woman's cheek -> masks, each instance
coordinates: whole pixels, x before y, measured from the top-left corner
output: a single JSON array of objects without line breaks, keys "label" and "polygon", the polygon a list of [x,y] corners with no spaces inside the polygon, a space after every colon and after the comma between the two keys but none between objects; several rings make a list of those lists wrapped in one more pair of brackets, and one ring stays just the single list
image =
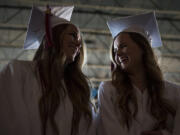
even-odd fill
[{"label": "woman's cheek", "polygon": [[120,62],[118,56],[116,54],[115,58],[115,62],[118,64],[116,65],[120,65]]}]

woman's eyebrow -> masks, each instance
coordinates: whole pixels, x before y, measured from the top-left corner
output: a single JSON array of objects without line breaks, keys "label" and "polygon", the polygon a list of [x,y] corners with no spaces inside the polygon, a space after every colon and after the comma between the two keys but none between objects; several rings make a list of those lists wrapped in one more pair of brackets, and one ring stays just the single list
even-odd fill
[{"label": "woman's eyebrow", "polygon": [[127,44],[123,41],[120,42],[116,44],[119,46],[120,46],[124,44]]},{"label": "woman's eyebrow", "polygon": [[126,45],[126,42],[122,42],[118,44],[120,45],[118,46]]},{"label": "woman's eyebrow", "polygon": [[122,45],[120,44],[125,44],[125,41],[122,41],[118,44]]},{"label": "woman's eyebrow", "polygon": [[74,30],[73,30],[70,32],[78,34],[78,31]]},{"label": "woman's eyebrow", "polygon": [[73,34],[77,34],[77,32],[71,31],[67,33]]}]

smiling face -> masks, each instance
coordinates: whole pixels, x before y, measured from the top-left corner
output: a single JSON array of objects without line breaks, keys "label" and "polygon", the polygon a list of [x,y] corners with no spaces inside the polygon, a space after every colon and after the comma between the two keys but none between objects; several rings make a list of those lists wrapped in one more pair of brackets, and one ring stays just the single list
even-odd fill
[{"label": "smiling face", "polygon": [[60,38],[63,38],[62,43],[62,49],[66,56],[69,61],[74,61],[75,57],[80,53],[80,50],[82,46],[81,42],[81,38],[79,30],[73,25],[68,25],[63,34],[63,37]]},{"label": "smiling face", "polygon": [[131,71],[136,69],[142,65],[142,51],[139,47],[131,38],[128,33],[121,33],[115,38],[114,43],[113,50],[114,55],[114,59],[117,65],[121,67],[121,69],[127,71]]}]

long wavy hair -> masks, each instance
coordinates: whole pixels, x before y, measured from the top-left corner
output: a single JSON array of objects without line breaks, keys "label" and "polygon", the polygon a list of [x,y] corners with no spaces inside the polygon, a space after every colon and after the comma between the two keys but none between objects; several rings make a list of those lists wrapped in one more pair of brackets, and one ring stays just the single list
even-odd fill
[{"label": "long wavy hair", "polygon": [[[149,43],[146,38],[137,33],[125,32],[121,32],[124,33],[128,33],[128,34],[133,41],[137,44],[142,51],[143,52],[142,57],[142,62],[144,66],[145,73],[147,82],[147,88],[149,97],[148,102],[148,106],[150,106],[150,112],[153,117],[157,120],[157,122],[154,126],[154,130],[158,129],[162,129],[166,128],[166,122],[168,114],[175,115],[175,109],[171,106],[167,100],[162,97],[165,86],[162,73],[161,70],[156,61],[156,59],[152,49]],[[128,129],[129,129],[132,123],[132,121],[135,117],[138,111],[137,99],[133,90],[133,88],[131,80],[127,73],[121,69],[121,67],[116,64],[115,60],[114,45],[114,41],[111,48],[111,57],[113,62],[115,66],[114,70],[112,72],[112,83],[115,88],[116,88],[117,93],[117,97],[115,101],[115,104],[116,112],[120,112],[122,117],[120,118],[119,119],[121,124]],[[135,109],[134,108],[133,113],[129,105],[131,103]]]},{"label": "long wavy hair", "polygon": [[70,63],[67,63],[66,58],[62,50],[62,45],[63,35],[65,30],[68,26],[68,24],[63,24],[65,25],[60,25],[53,28],[52,31],[53,42],[53,46],[45,48],[46,40],[44,39],[36,53],[33,60],[36,64],[36,74],[41,84],[42,96],[39,101],[39,109],[41,118],[42,126],[42,135],[46,135],[46,131],[48,123],[50,123],[55,135],[59,135],[59,130],[55,121],[55,117],[57,110],[64,98],[68,95],[72,103],[73,107],[73,115],[71,129],[71,135],[77,135],[78,133],[80,120],[82,116],[88,121],[88,127],[91,123],[92,119],[90,104],[90,91],[87,80],[86,76],[82,72],[82,67],[84,59],[84,46],[82,41],[82,46],[80,50],[80,53],[76,56],[74,61]]}]

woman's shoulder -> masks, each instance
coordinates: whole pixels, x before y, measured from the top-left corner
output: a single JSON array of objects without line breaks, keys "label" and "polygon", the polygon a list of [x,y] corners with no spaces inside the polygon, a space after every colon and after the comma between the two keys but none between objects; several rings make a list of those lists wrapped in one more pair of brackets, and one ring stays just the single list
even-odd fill
[{"label": "woman's shoulder", "polygon": [[9,62],[7,66],[11,68],[12,69],[21,70],[22,72],[23,69],[27,70],[27,68],[31,68],[34,64],[34,62],[32,61],[18,60],[13,60]]},{"label": "woman's shoulder", "polygon": [[111,86],[112,85],[112,81],[104,81],[100,83],[100,86],[104,86],[102,87],[107,86]]},{"label": "woman's shoulder", "polygon": [[112,81],[104,81],[100,83],[99,88],[99,89],[103,88],[104,89],[112,89],[113,88],[114,90],[114,87],[112,83]]},{"label": "woman's shoulder", "polygon": [[11,60],[1,71],[1,74],[7,74],[5,75],[9,74],[14,76],[19,75],[24,73],[28,73],[29,71],[33,69],[34,62],[32,61],[15,60]]},{"label": "woman's shoulder", "polygon": [[174,82],[165,81],[165,86],[164,97],[168,99],[174,103],[176,104],[176,103],[180,101],[180,85],[173,83]]},{"label": "woman's shoulder", "polygon": [[19,60],[11,60],[9,63],[10,67],[11,66],[17,67],[15,66],[23,68],[29,66],[33,65],[35,63],[33,61]]},{"label": "woman's shoulder", "polygon": [[180,85],[179,85],[176,83],[168,81],[165,81],[165,89],[173,91],[176,90],[180,91]]},{"label": "woman's shoulder", "polygon": [[110,95],[115,92],[115,88],[112,83],[112,81],[103,81],[105,82],[101,82],[99,86],[99,91],[98,89],[99,94],[104,93],[106,95]]}]

